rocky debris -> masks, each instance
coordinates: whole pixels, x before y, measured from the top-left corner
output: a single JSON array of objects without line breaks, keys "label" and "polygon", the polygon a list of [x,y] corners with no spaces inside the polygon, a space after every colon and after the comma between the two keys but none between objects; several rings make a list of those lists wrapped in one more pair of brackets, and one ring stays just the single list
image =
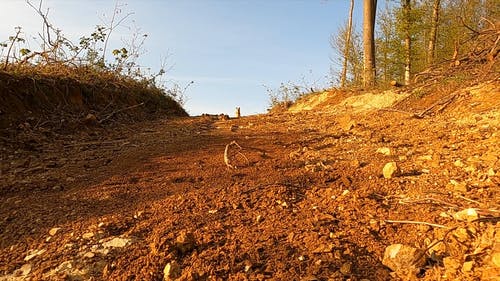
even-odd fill
[{"label": "rocky debris", "polygon": [[163,270],[164,279],[165,281],[169,281],[178,279],[181,275],[182,271],[180,266],[179,265],[176,261],[173,261],[166,264]]},{"label": "rocky debris", "polygon": [[82,120],[83,124],[87,125],[88,126],[93,126],[98,124],[98,122],[97,117],[93,114],[89,114],[91,113],[87,114],[85,118]]},{"label": "rocky debris", "polygon": [[221,113],[221,114],[218,115],[218,119],[224,121],[230,120],[230,119],[229,115]]},{"label": "rocky debris", "polygon": [[36,250],[38,249],[36,249],[34,250],[29,251],[27,256],[24,259],[24,261],[28,261],[31,260],[37,256],[41,255],[47,251],[44,249]]},{"label": "rocky debris", "polygon": [[61,229],[62,228],[57,228],[57,227],[55,228],[51,228],[49,231],[49,235],[52,236],[56,235]]},{"label": "rocky debris", "polygon": [[92,232],[87,232],[89,233],[84,233],[82,236],[83,239],[89,239],[93,238],[95,234]]},{"label": "rocky debris", "polygon": [[178,253],[181,254],[185,254],[193,250],[196,246],[196,241],[195,237],[193,233],[188,231],[181,231],[177,237],[175,242],[173,245],[173,250]]},{"label": "rocky debris", "polygon": [[397,176],[400,174],[400,170],[396,162],[390,162],[386,164],[385,164],[383,168],[383,174],[384,178],[389,179]]},{"label": "rocky debris", "polygon": [[475,220],[479,218],[479,216],[475,208],[468,208],[455,213],[454,215],[453,213],[453,218],[460,221],[465,221],[470,222]]},{"label": "rocky debris", "polygon": [[426,257],[424,251],[413,247],[401,244],[393,244],[387,247],[386,247],[382,261],[382,263],[401,276],[406,276],[410,273],[415,273],[426,264]]},{"label": "rocky debris", "polygon": [[54,277],[59,276],[63,274],[67,276],[69,280],[84,280],[88,279],[88,269],[86,268],[78,268],[76,265],[75,261],[71,260],[70,260],[62,262],[59,266],[44,274],[44,279],[54,279]]},{"label": "rocky debris", "polygon": [[379,147],[381,148],[377,148],[376,153],[378,153],[382,154],[386,156],[390,156],[391,155],[391,151],[390,148],[386,147]]},{"label": "rocky debris", "polygon": [[105,248],[122,248],[126,246],[131,243],[131,240],[127,238],[123,238],[115,237],[101,244]]},{"label": "rocky debris", "polygon": [[347,115],[337,119],[337,121],[339,125],[340,128],[345,131],[349,131],[356,126],[356,122],[349,116]]},{"label": "rocky debris", "polygon": [[[297,115],[296,120],[273,116],[246,117],[228,122],[208,119],[207,131],[196,129],[197,134],[190,135],[186,120],[162,122],[146,139],[131,138],[136,146],[124,145],[130,138],[110,137],[98,127],[83,133],[92,137],[77,141],[70,136],[34,151],[15,153],[0,145],[1,154],[10,157],[0,164],[7,196],[1,206],[2,246],[0,254],[1,274],[11,273],[25,263],[22,259],[26,253],[26,241],[32,241],[29,247],[48,249],[46,253],[29,261],[33,266],[29,277],[33,280],[59,280],[64,278],[78,280],[163,279],[165,264],[175,260],[182,269],[178,280],[198,272],[210,279],[233,280],[297,280],[306,275],[315,280],[371,279],[390,280],[389,269],[380,262],[387,244],[397,243],[427,250],[429,262],[417,278],[412,270],[410,280],[481,280],[495,280],[499,274],[497,202],[500,164],[497,156],[499,140],[493,125],[485,136],[475,127],[458,127],[456,122],[437,116],[422,119],[400,118],[392,112],[351,117],[358,123],[347,132],[338,127],[334,117],[311,111],[310,115]],[[221,169],[220,149],[231,139],[238,140],[245,148],[266,150],[268,158],[258,158],[260,163],[234,171]],[[388,180],[380,176],[383,164],[394,160],[404,171],[404,177]],[[124,234],[134,237],[129,248],[105,248],[102,244]],[[99,154],[106,154],[107,159],[128,154],[121,163],[132,166],[109,166],[107,170],[100,170]],[[473,206],[481,219],[453,219],[453,213]],[[51,226],[63,226],[47,244],[44,240]],[[171,186],[175,178],[203,177],[203,181],[180,181]],[[330,168],[316,168],[314,175],[302,169],[307,165],[316,167],[322,163]],[[387,156],[375,151],[382,147],[390,147],[392,155]],[[41,276],[68,261],[54,276]],[[170,122],[181,124],[182,129],[164,130]],[[398,224],[386,223],[388,218],[404,220],[410,223]],[[194,231],[192,238],[181,237],[182,229]],[[412,222],[431,222],[438,226],[416,225]],[[88,239],[81,239],[84,232],[95,233]],[[289,152],[298,148],[297,155],[286,157]],[[215,130],[217,122],[228,130]],[[128,129],[136,135],[145,129]],[[235,132],[229,132],[229,126],[239,126]],[[37,186],[38,192],[31,193],[31,186]],[[51,190],[60,183],[64,189]],[[425,171],[422,175],[406,171]],[[98,263],[105,261],[104,272]],[[137,147],[137,154],[132,153],[131,147]],[[403,269],[397,273],[404,280]],[[92,169],[81,169],[83,163]],[[144,215],[134,211],[145,209]],[[158,251],[150,255],[151,247]],[[458,158],[463,163],[455,165]]]},{"label": "rocky debris", "polygon": [[458,192],[462,193],[466,193],[468,190],[467,184],[464,182],[458,182],[455,180],[450,180],[450,182],[447,186],[447,189]]},{"label": "rocky debris", "polygon": [[92,252],[88,252],[86,253],[85,253],[83,257],[86,258],[92,258],[96,255]]},{"label": "rocky debris", "polygon": [[343,275],[347,276],[351,274],[352,272],[352,263],[350,262],[346,262],[344,263],[343,263],[339,270]]},{"label": "rocky debris", "polygon": [[24,264],[23,266],[14,272],[17,275],[23,276],[27,276],[31,271],[32,269],[32,265],[30,264]]},{"label": "rocky debris", "polygon": [[12,274],[4,275],[5,276],[0,275],[0,281],[19,281],[30,280],[29,275],[32,270],[32,265],[28,263],[23,265],[19,268],[15,270]]}]

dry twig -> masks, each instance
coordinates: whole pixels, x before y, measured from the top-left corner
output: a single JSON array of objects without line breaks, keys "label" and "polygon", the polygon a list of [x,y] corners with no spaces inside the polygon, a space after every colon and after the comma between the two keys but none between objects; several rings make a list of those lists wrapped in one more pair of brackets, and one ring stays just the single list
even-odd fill
[{"label": "dry twig", "polygon": [[114,111],[104,118],[97,123],[101,124],[112,117],[116,114],[123,111],[131,109],[145,105],[143,101],[142,103],[135,105],[124,108]]},{"label": "dry twig", "polygon": [[449,229],[449,227],[443,225],[431,223],[418,221],[400,220],[385,220],[386,223],[393,223],[410,224],[426,225],[428,226],[440,228]]},{"label": "dry twig", "polygon": [[232,142],[227,145],[226,145],[224,153],[224,161],[227,167],[231,169],[237,169],[237,166],[232,164],[231,161],[229,153],[229,150],[231,146],[234,146],[239,150],[235,153],[239,155],[240,155],[245,159],[248,164],[249,162],[249,161],[247,157],[243,154],[240,152],[242,148],[236,141],[232,141]]}]

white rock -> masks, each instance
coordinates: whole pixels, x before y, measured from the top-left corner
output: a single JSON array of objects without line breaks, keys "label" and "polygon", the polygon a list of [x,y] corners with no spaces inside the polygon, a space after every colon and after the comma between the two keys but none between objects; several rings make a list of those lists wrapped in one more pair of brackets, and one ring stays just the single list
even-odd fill
[{"label": "white rock", "polygon": [[172,261],[165,266],[163,271],[164,275],[164,280],[166,281],[175,280],[180,277],[181,273],[181,269],[177,262],[176,261]]},{"label": "white rock", "polygon": [[49,234],[52,236],[56,235],[59,231],[61,228],[56,228],[58,227],[54,228],[53,228],[49,230]]},{"label": "white rock", "polygon": [[84,258],[92,258],[96,255],[92,252],[88,252],[84,254]]},{"label": "white rock", "polygon": [[460,211],[454,214],[453,217],[457,220],[461,221],[465,221],[470,222],[475,220],[479,218],[478,214],[474,208],[469,208]]},{"label": "white rock", "polygon": [[112,248],[110,247],[119,248],[124,247],[128,245],[130,243],[130,239],[116,237],[111,240],[103,243],[102,246],[106,248]]},{"label": "white rock", "polygon": [[496,173],[494,169],[492,168],[490,168],[487,173],[487,175],[491,177],[496,175]]},{"label": "white rock", "polygon": [[389,156],[391,155],[391,152],[390,148],[386,147],[381,147],[377,149],[376,152],[384,155]]},{"label": "white rock", "polygon": [[429,161],[433,159],[432,156],[433,155],[423,155],[421,156],[420,156],[416,159],[420,160],[424,160]]},{"label": "white rock", "polygon": [[455,180],[450,180],[450,182],[448,186],[449,189],[455,191],[464,193],[467,192],[467,184],[464,182],[459,182]]},{"label": "white rock", "polygon": [[82,237],[84,239],[89,239],[93,237],[94,237],[94,233],[90,232],[83,234]]},{"label": "white rock", "polygon": [[39,255],[41,255],[47,251],[45,249],[41,249],[39,250],[33,250],[29,251],[27,256],[24,259],[24,261],[28,261]]},{"label": "white rock", "polygon": [[30,264],[25,264],[18,269],[14,272],[14,275],[21,276],[25,277],[26,276],[30,273],[32,269],[32,265]]},{"label": "white rock", "polygon": [[386,164],[385,165],[383,169],[383,177],[389,179],[398,175],[399,173],[399,169],[396,163],[397,162],[390,162]]},{"label": "white rock", "polygon": [[464,262],[462,268],[462,272],[468,272],[472,271],[472,269],[474,265],[474,261],[466,261],[468,262]]},{"label": "white rock", "polygon": [[417,268],[421,268],[426,263],[424,251],[414,248],[413,247],[401,244],[394,244],[386,247],[383,258],[382,263],[388,267],[392,270],[396,272],[401,272],[412,271]]}]

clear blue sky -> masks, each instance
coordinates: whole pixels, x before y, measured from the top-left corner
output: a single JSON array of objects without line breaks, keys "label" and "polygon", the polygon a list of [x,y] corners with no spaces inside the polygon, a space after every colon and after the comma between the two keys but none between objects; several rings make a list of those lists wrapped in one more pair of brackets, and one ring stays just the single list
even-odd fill
[{"label": "clear blue sky", "polygon": [[[268,104],[268,95],[263,85],[276,89],[281,82],[291,81],[299,83],[304,76],[309,83],[317,82],[316,86],[327,86],[331,59],[334,54],[329,44],[330,35],[347,19],[349,1],[345,0],[167,0],[124,0],[118,2],[126,4],[124,12],[134,12],[125,25],[132,25],[131,19],[148,37],[145,46],[146,53],[139,59],[140,64],[156,70],[160,69],[160,59],[169,55],[167,63],[172,67],[167,74],[168,78],[185,85],[190,81],[196,81],[187,91],[188,100],[184,107],[194,116],[202,113],[233,113],[236,106],[240,106],[244,115],[266,112]],[[69,38],[74,40],[93,31],[95,25],[101,23],[102,14],[111,15],[115,4],[115,0],[44,0],[44,8],[50,8],[49,18]],[[0,0],[0,42],[13,35],[15,26],[21,26],[29,37],[36,36],[41,29],[41,18],[22,0]],[[121,28],[112,35],[111,47],[122,47],[121,38],[126,38],[131,32],[125,28]],[[361,25],[361,1],[356,1],[355,21]],[[36,43],[31,39],[29,43],[36,49]],[[31,1],[38,4],[38,0]]]}]

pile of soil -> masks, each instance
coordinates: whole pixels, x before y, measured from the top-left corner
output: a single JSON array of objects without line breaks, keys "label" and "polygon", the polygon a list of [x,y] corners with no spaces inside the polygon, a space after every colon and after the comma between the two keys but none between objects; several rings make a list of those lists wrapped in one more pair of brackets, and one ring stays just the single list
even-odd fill
[{"label": "pile of soil", "polygon": [[[72,134],[47,133],[32,127],[19,128],[17,136],[1,138],[0,195],[0,280],[392,280],[495,280],[500,274],[500,133],[500,80],[496,79],[459,93],[448,93],[433,100],[451,96],[421,115],[404,106],[407,98],[390,110],[370,109],[353,111],[351,106],[336,107],[336,111],[316,110],[254,116],[219,121],[209,116],[160,119],[110,126],[84,127]],[[324,105],[331,108],[345,101],[346,95],[337,95]],[[412,99],[412,107],[429,108],[429,98],[420,107],[417,99]]]}]

